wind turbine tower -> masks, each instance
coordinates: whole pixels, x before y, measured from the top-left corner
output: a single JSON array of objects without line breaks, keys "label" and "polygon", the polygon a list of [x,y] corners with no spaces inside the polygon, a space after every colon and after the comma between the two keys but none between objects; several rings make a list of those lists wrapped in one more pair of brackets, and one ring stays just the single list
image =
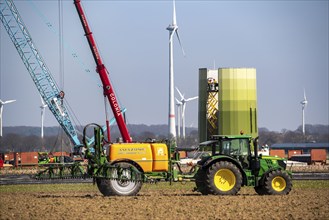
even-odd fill
[{"label": "wind turbine tower", "polygon": [[47,105],[42,98],[43,97],[39,97],[41,98],[42,105],[40,106],[41,112],[41,136],[42,140],[44,136],[44,121],[45,109],[47,106]]},{"label": "wind turbine tower", "polygon": [[176,20],[176,18],[175,1],[173,1],[173,17],[172,24],[171,24],[166,28],[169,32],[169,116],[168,120],[169,130],[169,138],[171,138],[175,139],[176,137],[175,114],[174,93],[174,76],[173,57],[173,37],[176,32],[176,34],[179,42],[184,56],[185,56],[184,50],[183,50],[179,36],[178,32],[178,28]]},{"label": "wind turbine tower", "polygon": [[17,100],[12,100],[2,101],[0,98],[0,137],[2,137],[2,129],[3,113],[3,109],[5,104],[8,104],[16,101]]},{"label": "wind turbine tower", "polygon": [[198,98],[198,96],[197,96],[190,98],[185,99],[184,95],[180,92],[180,91],[176,86],[176,89],[179,94],[181,98],[181,100],[180,101],[182,110],[181,111],[182,125],[183,137],[185,140],[185,118],[186,102],[188,102],[194,100]]},{"label": "wind turbine tower", "polygon": [[307,102],[305,90],[304,88],[304,99],[300,102],[302,105],[302,130],[304,136],[305,134],[305,109],[307,105],[308,101]]}]

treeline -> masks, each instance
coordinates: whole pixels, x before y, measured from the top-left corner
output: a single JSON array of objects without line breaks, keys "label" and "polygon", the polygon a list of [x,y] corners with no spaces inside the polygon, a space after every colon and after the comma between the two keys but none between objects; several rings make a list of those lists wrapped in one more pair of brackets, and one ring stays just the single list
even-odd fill
[{"label": "treeline", "polygon": [[[22,152],[43,151],[47,152],[64,151],[71,152],[74,147],[70,140],[60,127],[50,127],[44,128],[44,138],[40,138],[40,127],[35,127],[19,126],[17,127],[4,127],[4,133],[3,137],[0,137],[0,152]],[[167,139],[168,125],[129,125],[128,127],[132,138],[134,142],[150,141],[148,140],[153,139],[160,141],[164,141]],[[187,137],[183,140],[178,140],[178,143],[185,146],[189,146],[198,144],[198,132],[196,128],[186,128]],[[111,131],[111,141],[116,142],[121,136],[117,127],[114,127]],[[93,137],[93,128],[86,131],[88,137]],[[83,127],[77,127],[76,129],[79,134],[83,134]],[[82,136],[83,135],[78,135],[80,141],[82,144]]]},{"label": "treeline", "polygon": [[263,145],[267,144],[269,146],[276,143],[303,143],[307,142],[328,143],[329,141],[329,125],[311,125],[307,124],[306,126],[305,124],[305,135],[303,135],[302,130],[302,126],[299,126],[295,131],[291,131],[286,129],[282,129],[280,132],[270,131],[268,129],[264,128],[260,128],[259,131],[259,142],[262,146]]},{"label": "treeline", "polygon": [[[42,140],[39,135],[28,133],[39,133],[33,130],[41,131],[39,129],[25,127],[25,130],[20,127],[18,132],[14,129],[11,130],[16,132],[11,133],[7,131],[3,137],[0,137],[0,152],[18,152],[41,151],[64,151],[71,152],[73,146],[66,134],[59,129],[53,128],[50,135],[45,132],[45,136]],[[308,142],[329,143],[329,125],[305,125],[306,135],[303,135],[301,126],[294,131],[284,129],[279,132],[274,131],[270,131],[266,128],[259,128],[259,145],[271,145],[275,143],[299,143]],[[165,125],[155,125],[151,126],[141,125],[135,125],[129,129],[134,141],[139,142],[151,139],[162,140],[166,140],[167,126]],[[199,142],[198,137],[198,131],[194,128],[188,128],[186,134],[187,134],[185,139],[178,139],[177,143],[179,147],[197,146]],[[111,132],[111,139],[113,143],[121,136],[117,129],[113,129]],[[92,129],[86,134],[90,137],[92,137]],[[82,140],[82,136],[79,136],[80,140]]]},{"label": "treeline", "polygon": [[35,135],[23,136],[25,135],[15,134],[12,133],[5,136],[0,139],[1,146],[0,148],[0,152],[48,152],[53,151],[51,152],[62,151],[71,152],[72,145],[71,145],[70,141],[66,135],[60,136],[46,136],[43,138]]}]

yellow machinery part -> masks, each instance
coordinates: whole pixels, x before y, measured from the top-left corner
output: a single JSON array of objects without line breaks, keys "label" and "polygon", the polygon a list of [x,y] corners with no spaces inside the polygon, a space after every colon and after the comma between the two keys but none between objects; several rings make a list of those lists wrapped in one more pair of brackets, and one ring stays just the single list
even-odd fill
[{"label": "yellow machinery part", "polygon": [[231,190],[235,186],[236,182],[236,178],[234,174],[231,170],[227,169],[221,169],[217,171],[214,177],[214,182],[216,187],[220,190],[224,192]]},{"label": "yellow machinery part", "polygon": [[277,177],[274,177],[271,183],[272,184],[272,188],[276,191],[279,192],[283,191],[286,187],[286,182],[284,178],[280,176],[275,176]]},{"label": "yellow machinery part", "polygon": [[142,168],[144,172],[161,171],[168,171],[168,150],[167,145],[163,144],[151,143],[116,143],[111,145],[109,155],[110,162],[118,160],[131,160],[135,162]]},{"label": "yellow machinery part", "polygon": [[153,171],[157,172],[160,171],[168,171],[168,150],[167,145],[159,143],[153,143],[151,144],[153,156]]}]

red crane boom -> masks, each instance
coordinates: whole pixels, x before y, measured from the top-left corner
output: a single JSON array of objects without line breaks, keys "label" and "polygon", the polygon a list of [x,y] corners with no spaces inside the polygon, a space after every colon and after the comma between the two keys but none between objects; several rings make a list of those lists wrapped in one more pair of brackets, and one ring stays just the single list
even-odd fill
[{"label": "red crane boom", "polygon": [[93,36],[89,26],[84,12],[81,4],[81,0],[74,0],[75,5],[82,25],[88,42],[97,66],[96,65],[96,70],[100,77],[101,81],[103,85],[104,94],[108,99],[115,118],[117,122],[120,132],[124,142],[128,143],[132,142],[129,132],[126,125],[118,102],[109,78],[107,69],[103,63],[101,57],[99,53]]}]

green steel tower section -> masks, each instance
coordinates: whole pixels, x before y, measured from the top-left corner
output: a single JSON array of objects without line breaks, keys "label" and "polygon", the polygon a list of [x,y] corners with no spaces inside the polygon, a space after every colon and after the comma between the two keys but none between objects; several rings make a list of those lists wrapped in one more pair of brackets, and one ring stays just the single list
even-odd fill
[{"label": "green steel tower section", "polygon": [[256,68],[220,68],[216,70],[199,69],[199,138],[200,142],[208,140],[211,135],[238,135],[242,132],[251,136],[254,137],[258,136],[257,117],[257,96],[256,73]]},{"label": "green steel tower section", "polygon": [[246,134],[256,137],[258,133],[257,122],[257,102],[256,79],[256,69],[252,68],[220,68],[219,71],[220,90],[219,95],[220,103],[219,109],[220,113],[219,120],[219,130],[221,134],[234,135],[238,134],[242,131]]}]

